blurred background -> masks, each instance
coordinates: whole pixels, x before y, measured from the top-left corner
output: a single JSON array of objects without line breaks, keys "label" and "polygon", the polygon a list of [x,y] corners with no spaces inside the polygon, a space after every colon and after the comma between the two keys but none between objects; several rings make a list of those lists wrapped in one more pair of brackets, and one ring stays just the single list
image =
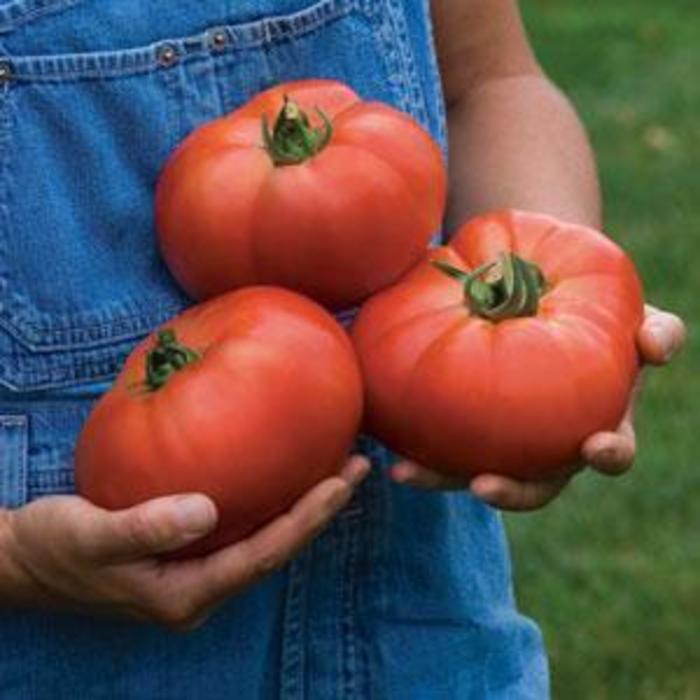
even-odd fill
[{"label": "blurred background", "polygon": [[634,472],[619,481],[589,474],[579,477],[561,498],[538,514],[507,516],[515,563],[517,592],[522,608],[542,625],[551,657],[554,697],[569,700],[700,700],[700,440],[700,348],[697,341],[700,318],[700,5],[698,0],[522,0],[525,18],[539,58],[546,70],[575,103],[588,129],[598,156],[606,203],[606,231],[628,250],[640,268],[649,301],[680,313],[689,324],[690,342],[685,352],[668,368],[650,372],[637,417],[639,456]]}]

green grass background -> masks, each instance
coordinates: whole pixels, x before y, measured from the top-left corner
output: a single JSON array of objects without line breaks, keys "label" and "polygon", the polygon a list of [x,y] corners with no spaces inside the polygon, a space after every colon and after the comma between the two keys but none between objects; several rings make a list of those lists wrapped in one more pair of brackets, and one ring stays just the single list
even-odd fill
[{"label": "green grass background", "polygon": [[697,0],[524,0],[523,11],[534,45],[544,68],[577,105],[597,152],[605,194],[607,231],[627,248],[640,268],[649,300],[682,314],[690,326],[690,345],[670,367],[650,372],[637,418],[639,457],[632,474],[617,480],[589,474],[579,477],[558,501],[536,514],[507,516],[516,568],[516,588],[522,608],[541,623],[551,656],[554,698],[569,700],[690,700],[700,699],[700,466],[696,457],[700,436],[700,353],[697,330],[700,319],[700,7]]}]

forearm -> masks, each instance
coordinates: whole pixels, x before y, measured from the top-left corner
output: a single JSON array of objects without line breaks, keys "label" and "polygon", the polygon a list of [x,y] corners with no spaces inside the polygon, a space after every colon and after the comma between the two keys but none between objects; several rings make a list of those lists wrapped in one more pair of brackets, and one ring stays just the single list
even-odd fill
[{"label": "forearm", "polygon": [[4,607],[18,602],[19,598],[17,591],[21,589],[24,583],[20,581],[21,577],[12,554],[12,538],[10,526],[10,515],[9,511],[0,509],[0,607]]},{"label": "forearm", "polygon": [[584,129],[569,102],[544,76],[533,74],[487,79],[475,83],[448,107],[450,189],[447,224],[449,232],[476,213],[507,207],[538,211],[599,228],[601,224],[601,204],[595,165]]}]

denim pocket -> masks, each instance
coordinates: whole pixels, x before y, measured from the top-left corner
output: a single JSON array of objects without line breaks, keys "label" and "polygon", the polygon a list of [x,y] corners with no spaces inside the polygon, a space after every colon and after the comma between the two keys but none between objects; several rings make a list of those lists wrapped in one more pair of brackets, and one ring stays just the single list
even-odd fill
[{"label": "denim pocket", "polygon": [[39,497],[60,494],[72,494],[75,490],[74,467],[74,455],[76,440],[88,416],[98,399],[94,397],[68,397],[58,400],[51,398],[29,398],[9,399],[0,395],[0,508],[17,508]]},{"label": "denim pocket", "polygon": [[39,18],[44,15],[60,11],[84,1],[85,0],[13,0],[3,3],[0,7],[0,34],[6,33],[14,30],[24,24],[29,23]]},{"label": "denim pocket", "polygon": [[[99,18],[100,3],[40,0],[27,0],[4,6],[6,14],[15,12],[19,29],[1,43],[14,51],[0,57],[0,222],[0,385],[12,391],[52,390],[111,379],[136,341],[190,303],[168,272],[159,255],[153,224],[153,194],[158,175],[171,150],[195,127],[240,105],[260,89],[284,80],[325,76],[349,82],[363,97],[388,101],[426,123],[426,109],[401,3],[370,0],[286,0],[282,4],[267,0],[247,1],[226,14],[212,13],[212,23],[191,34],[172,37],[168,20],[158,24],[158,40],[139,46],[129,45],[129,25],[116,24],[113,49],[68,53],[24,53],[22,48],[65,47],[71,36],[72,19],[77,27],[88,27],[91,14]],[[102,47],[108,39],[98,34],[75,39]],[[173,27],[182,27],[184,10],[173,9]],[[202,13],[230,3],[201,3]],[[290,8],[288,14],[273,14],[278,5]],[[131,0],[124,6],[138,8],[147,6]],[[251,19],[236,22],[238,10]],[[141,38],[142,25],[132,31]]]}]

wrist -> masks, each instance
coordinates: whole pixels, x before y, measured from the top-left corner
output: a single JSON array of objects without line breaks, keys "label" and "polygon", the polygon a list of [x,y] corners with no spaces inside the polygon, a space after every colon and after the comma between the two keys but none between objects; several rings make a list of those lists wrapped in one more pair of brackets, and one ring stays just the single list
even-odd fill
[{"label": "wrist", "polygon": [[10,511],[4,509],[0,511],[0,595],[4,600],[6,591],[17,575],[17,569],[14,552],[14,539],[12,529],[12,515]]},{"label": "wrist", "polygon": [[27,578],[18,560],[16,544],[13,527],[14,516],[10,510],[0,509],[0,607],[19,603],[24,599],[23,591],[27,590]]}]

